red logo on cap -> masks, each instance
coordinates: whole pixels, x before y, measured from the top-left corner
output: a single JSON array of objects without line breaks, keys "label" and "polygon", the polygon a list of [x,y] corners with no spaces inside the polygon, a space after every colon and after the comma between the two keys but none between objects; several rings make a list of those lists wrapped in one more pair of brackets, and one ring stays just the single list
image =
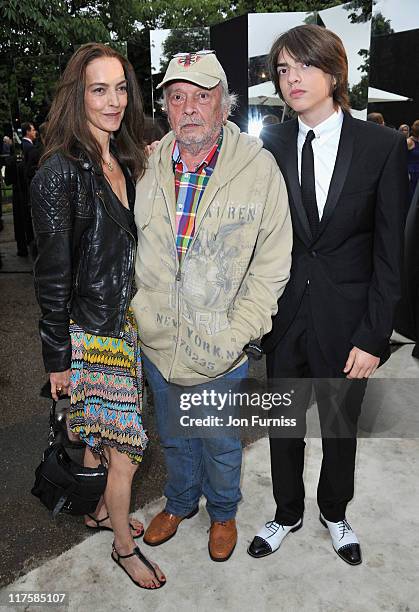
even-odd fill
[{"label": "red logo on cap", "polygon": [[179,58],[178,60],[178,64],[183,64],[185,68],[189,67],[200,60],[202,58],[196,54],[189,54],[187,55]]}]

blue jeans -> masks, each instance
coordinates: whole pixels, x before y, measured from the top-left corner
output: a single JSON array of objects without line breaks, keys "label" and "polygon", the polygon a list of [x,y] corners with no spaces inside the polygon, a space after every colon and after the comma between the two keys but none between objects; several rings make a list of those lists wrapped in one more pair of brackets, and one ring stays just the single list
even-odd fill
[{"label": "blue jeans", "polygon": [[[167,471],[167,479],[164,491],[167,501],[165,511],[178,516],[186,516],[197,507],[202,494],[207,498],[206,508],[212,521],[225,521],[235,517],[238,503],[241,499],[240,482],[242,455],[241,439],[232,437],[210,438],[197,438],[171,437],[166,425],[168,421],[167,414],[170,409],[169,402],[169,390],[172,385],[166,381],[150,360],[143,355],[143,363],[146,375],[153,394],[157,428],[164,452]],[[221,378],[225,380],[242,380],[248,376],[248,361],[241,366]],[[188,387],[192,392],[195,387]]]}]

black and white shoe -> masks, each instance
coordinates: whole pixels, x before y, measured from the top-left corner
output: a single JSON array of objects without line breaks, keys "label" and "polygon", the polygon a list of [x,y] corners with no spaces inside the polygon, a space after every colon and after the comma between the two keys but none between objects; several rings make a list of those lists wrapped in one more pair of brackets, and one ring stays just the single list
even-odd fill
[{"label": "black and white shoe", "polygon": [[346,562],[351,565],[357,565],[362,563],[361,551],[359,541],[356,535],[349,524],[346,519],[338,522],[327,521],[321,513],[319,519],[323,526],[329,529],[332,540],[333,547],[337,554]]},{"label": "black and white shoe", "polygon": [[268,521],[257,534],[247,549],[248,554],[255,558],[259,558],[267,556],[275,552],[280,546],[283,540],[288,533],[297,531],[302,527],[303,521],[301,517],[294,525],[283,525],[273,521]]}]

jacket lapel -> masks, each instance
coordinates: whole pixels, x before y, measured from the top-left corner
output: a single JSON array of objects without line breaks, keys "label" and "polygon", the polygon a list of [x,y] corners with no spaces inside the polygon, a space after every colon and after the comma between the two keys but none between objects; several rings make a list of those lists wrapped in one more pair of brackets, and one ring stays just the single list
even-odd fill
[{"label": "jacket lapel", "polygon": [[124,207],[112,190],[104,175],[96,174],[94,179],[99,187],[97,194],[102,202],[107,212],[117,224],[124,228],[128,233],[132,234],[132,230],[129,221],[129,217]]},{"label": "jacket lapel", "polygon": [[345,113],[340,137],[336,160],[322,217],[320,224],[319,232],[316,238],[317,240],[323,232],[329,221],[338,201],[347,176],[353,153],[355,127],[354,122],[349,114]]},{"label": "jacket lapel", "polygon": [[297,149],[298,127],[298,120],[288,122],[289,127],[286,133],[283,133],[283,140],[282,144],[283,150],[280,157],[283,161],[282,166],[288,185],[290,197],[290,202],[293,206],[303,229],[303,234],[301,237],[306,244],[312,242],[312,236],[306,212],[302,201],[300,183],[298,173],[298,153]]}]

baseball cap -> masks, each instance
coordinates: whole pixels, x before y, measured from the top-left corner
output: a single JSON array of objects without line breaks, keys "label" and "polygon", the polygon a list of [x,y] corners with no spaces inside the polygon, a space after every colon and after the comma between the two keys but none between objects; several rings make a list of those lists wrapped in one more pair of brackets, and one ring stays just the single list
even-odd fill
[{"label": "baseball cap", "polygon": [[228,88],[226,75],[214,52],[209,50],[204,50],[194,53],[178,53],[170,61],[163,80],[158,84],[157,88],[162,87],[173,81],[187,81],[207,89],[212,89],[222,81],[227,89]]}]

